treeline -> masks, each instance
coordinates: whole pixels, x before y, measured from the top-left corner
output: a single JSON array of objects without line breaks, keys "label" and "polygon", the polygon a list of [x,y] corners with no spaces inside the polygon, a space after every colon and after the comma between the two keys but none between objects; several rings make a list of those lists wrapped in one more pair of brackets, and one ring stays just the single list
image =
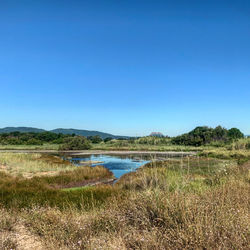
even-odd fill
[{"label": "treeline", "polygon": [[57,133],[47,132],[36,133],[32,132],[25,133],[17,132],[13,132],[9,133],[6,133],[0,134],[0,144],[5,145],[42,145],[47,143],[54,144],[59,144],[64,143],[65,138],[71,137],[73,135],[55,134]]},{"label": "treeline", "polygon": [[4,133],[0,134],[0,145],[32,145],[55,144],[61,144],[60,149],[64,150],[91,149],[91,143],[109,142],[113,138],[107,138],[103,140],[99,135],[86,137],[73,134],[69,135],[67,134],[48,132],[12,132],[8,133]]},{"label": "treeline", "polygon": [[91,148],[91,144],[104,143],[117,143],[122,145],[137,144],[160,145],[169,145],[173,144],[177,145],[198,146],[207,145],[222,146],[228,143],[235,141],[244,137],[243,133],[237,128],[232,128],[228,130],[220,126],[213,128],[205,126],[202,127],[198,127],[188,133],[175,137],[162,137],[150,136],[144,137],[124,139],[124,138],[119,139],[107,138],[103,140],[99,135],[86,137],[73,134],[69,135],[59,133],[47,132],[36,133],[32,132],[24,133],[20,132],[16,132],[6,133],[0,134],[0,145],[32,145],[55,144],[61,144],[60,148],[66,150],[88,149]]},{"label": "treeline", "polygon": [[201,127],[196,127],[195,129],[188,133],[175,137],[171,140],[173,144],[182,145],[198,146],[212,144],[217,145],[229,143],[239,139],[244,138],[244,134],[238,129],[236,128],[232,128],[228,130],[227,129],[220,126],[215,127],[217,128],[212,128],[205,126]]},{"label": "treeline", "polygon": [[40,132],[42,133],[36,132],[12,132],[8,133],[4,133],[0,134],[0,144],[5,145],[42,145],[47,143],[56,144],[62,144],[68,141],[73,138],[77,137],[78,138],[84,138],[88,140],[89,142],[94,143],[107,142],[113,139],[114,138],[107,138],[103,140],[99,135],[93,136],[88,136],[87,138],[83,136],[79,136],[74,134],[69,135],[69,134],[56,133],[50,132]]}]

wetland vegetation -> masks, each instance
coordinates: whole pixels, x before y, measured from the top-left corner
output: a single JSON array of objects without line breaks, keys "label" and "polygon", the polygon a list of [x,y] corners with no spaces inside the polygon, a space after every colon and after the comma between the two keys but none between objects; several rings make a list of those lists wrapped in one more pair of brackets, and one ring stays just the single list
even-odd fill
[{"label": "wetland vegetation", "polygon": [[100,148],[120,150],[139,149],[198,151],[198,155],[175,158],[156,159],[146,164],[135,172],[127,173],[112,185],[104,183],[114,178],[113,173],[103,166],[90,167],[86,165],[77,167],[66,157],[37,153],[30,154],[26,153],[0,152],[0,249],[22,249],[23,239],[30,248],[51,249],[248,249],[250,243],[249,239],[250,181],[250,154],[248,138],[231,139],[217,143],[210,141],[209,145],[176,145],[171,142],[171,138],[144,137],[127,140],[110,140],[89,144],[95,149]]}]

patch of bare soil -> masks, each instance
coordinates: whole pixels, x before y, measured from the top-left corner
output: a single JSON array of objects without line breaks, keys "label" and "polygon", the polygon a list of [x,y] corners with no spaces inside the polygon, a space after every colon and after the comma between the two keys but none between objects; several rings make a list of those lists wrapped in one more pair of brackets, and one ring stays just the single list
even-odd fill
[{"label": "patch of bare soil", "polygon": [[80,164],[88,165],[93,164],[105,163],[102,161],[93,161],[89,160],[91,161],[80,161]]},{"label": "patch of bare soil", "polygon": [[250,161],[249,161],[244,164],[242,166],[243,169],[250,170]]},{"label": "patch of bare soil", "polygon": [[20,223],[13,228],[14,229],[13,236],[12,234],[13,239],[16,244],[16,248],[19,250],[43,250],[47,249],[44,244],[38,237],[34,235],[26,229],[26,227]]},{"label": "patch of bare soil", "polygon": [[17,249],[16,243],[15,240],[9,231],[3,231],[5,232],[0,232],[0,249]]},{"label": "patch of bare soil", "polygon": [[47,171],[43,172],[39,172],[35,174],[33,173],[24,173],[23,176],[25,178],[30,179],[34,177],[50,176],[54,176],[58,174],[58,172],[56,171]]},{"label": "patch of bare soil", "polygon": [[0,170],[6,170],[7,168],[7,166],[5,165],[0,165]]}]

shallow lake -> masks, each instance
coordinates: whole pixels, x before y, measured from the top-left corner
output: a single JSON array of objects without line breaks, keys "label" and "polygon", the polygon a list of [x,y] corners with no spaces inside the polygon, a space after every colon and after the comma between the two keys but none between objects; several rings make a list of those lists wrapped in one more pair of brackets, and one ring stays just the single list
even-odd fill
[{"label": "shallow lake", "polygon": [[143,157],[126,156],[122,156],[102,155],[85,155],[87,156],[83,156],[73,157],[71,160],[73,163],[77,165],[77,166],[82,165],[94,166],[101,165],[112,171],[115,177],[119,178],[124,174],[134,171],[141,166],[151,161],[144,159],[141,158]]}]

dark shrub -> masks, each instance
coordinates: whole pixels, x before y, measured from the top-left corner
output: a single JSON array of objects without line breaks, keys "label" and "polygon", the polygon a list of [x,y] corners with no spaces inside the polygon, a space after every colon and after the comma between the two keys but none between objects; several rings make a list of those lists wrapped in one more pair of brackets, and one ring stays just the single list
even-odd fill
[{"label": "dark shrub", "polygon": [[43,145],[43,142],[37,139],[33,138],[29,139],[26,143],[28,145]]},{"label": "dark shrub", "polygon": [[114,138],[110,137],[108,137],[104,139],[104,141],[105,143],[110,141]]},{"label": "dark shrub", "polygon": [[199,146],[214,143],[216,142],[218,146],[219,145],[223,146],[224,143],[227,143],[244,137],[243,133],[238,129],[237,128],[233,128],[229,130],[226,129],[220,126],[218,126],[214,129],[209,127],[204,126],[202,127],[196,127],[195,129],[188,133],[175,137],[172,139],[172,143],[179,145],[184,145]]},{"label": "dark shrub", "polygon": [[88,136],[87,139],[91,141],[93,143],[99,143],[103,141],[101,137],[98,135],[94,136]]},{"label": "dark shrub", "polygon": [[90,149],[91,147],[90,141],[85,138],[86,137],[80,136],[76,136],[72,137],[66,138],[63,145],[61,145],[59,149],[62,150],[83,150]]}]

